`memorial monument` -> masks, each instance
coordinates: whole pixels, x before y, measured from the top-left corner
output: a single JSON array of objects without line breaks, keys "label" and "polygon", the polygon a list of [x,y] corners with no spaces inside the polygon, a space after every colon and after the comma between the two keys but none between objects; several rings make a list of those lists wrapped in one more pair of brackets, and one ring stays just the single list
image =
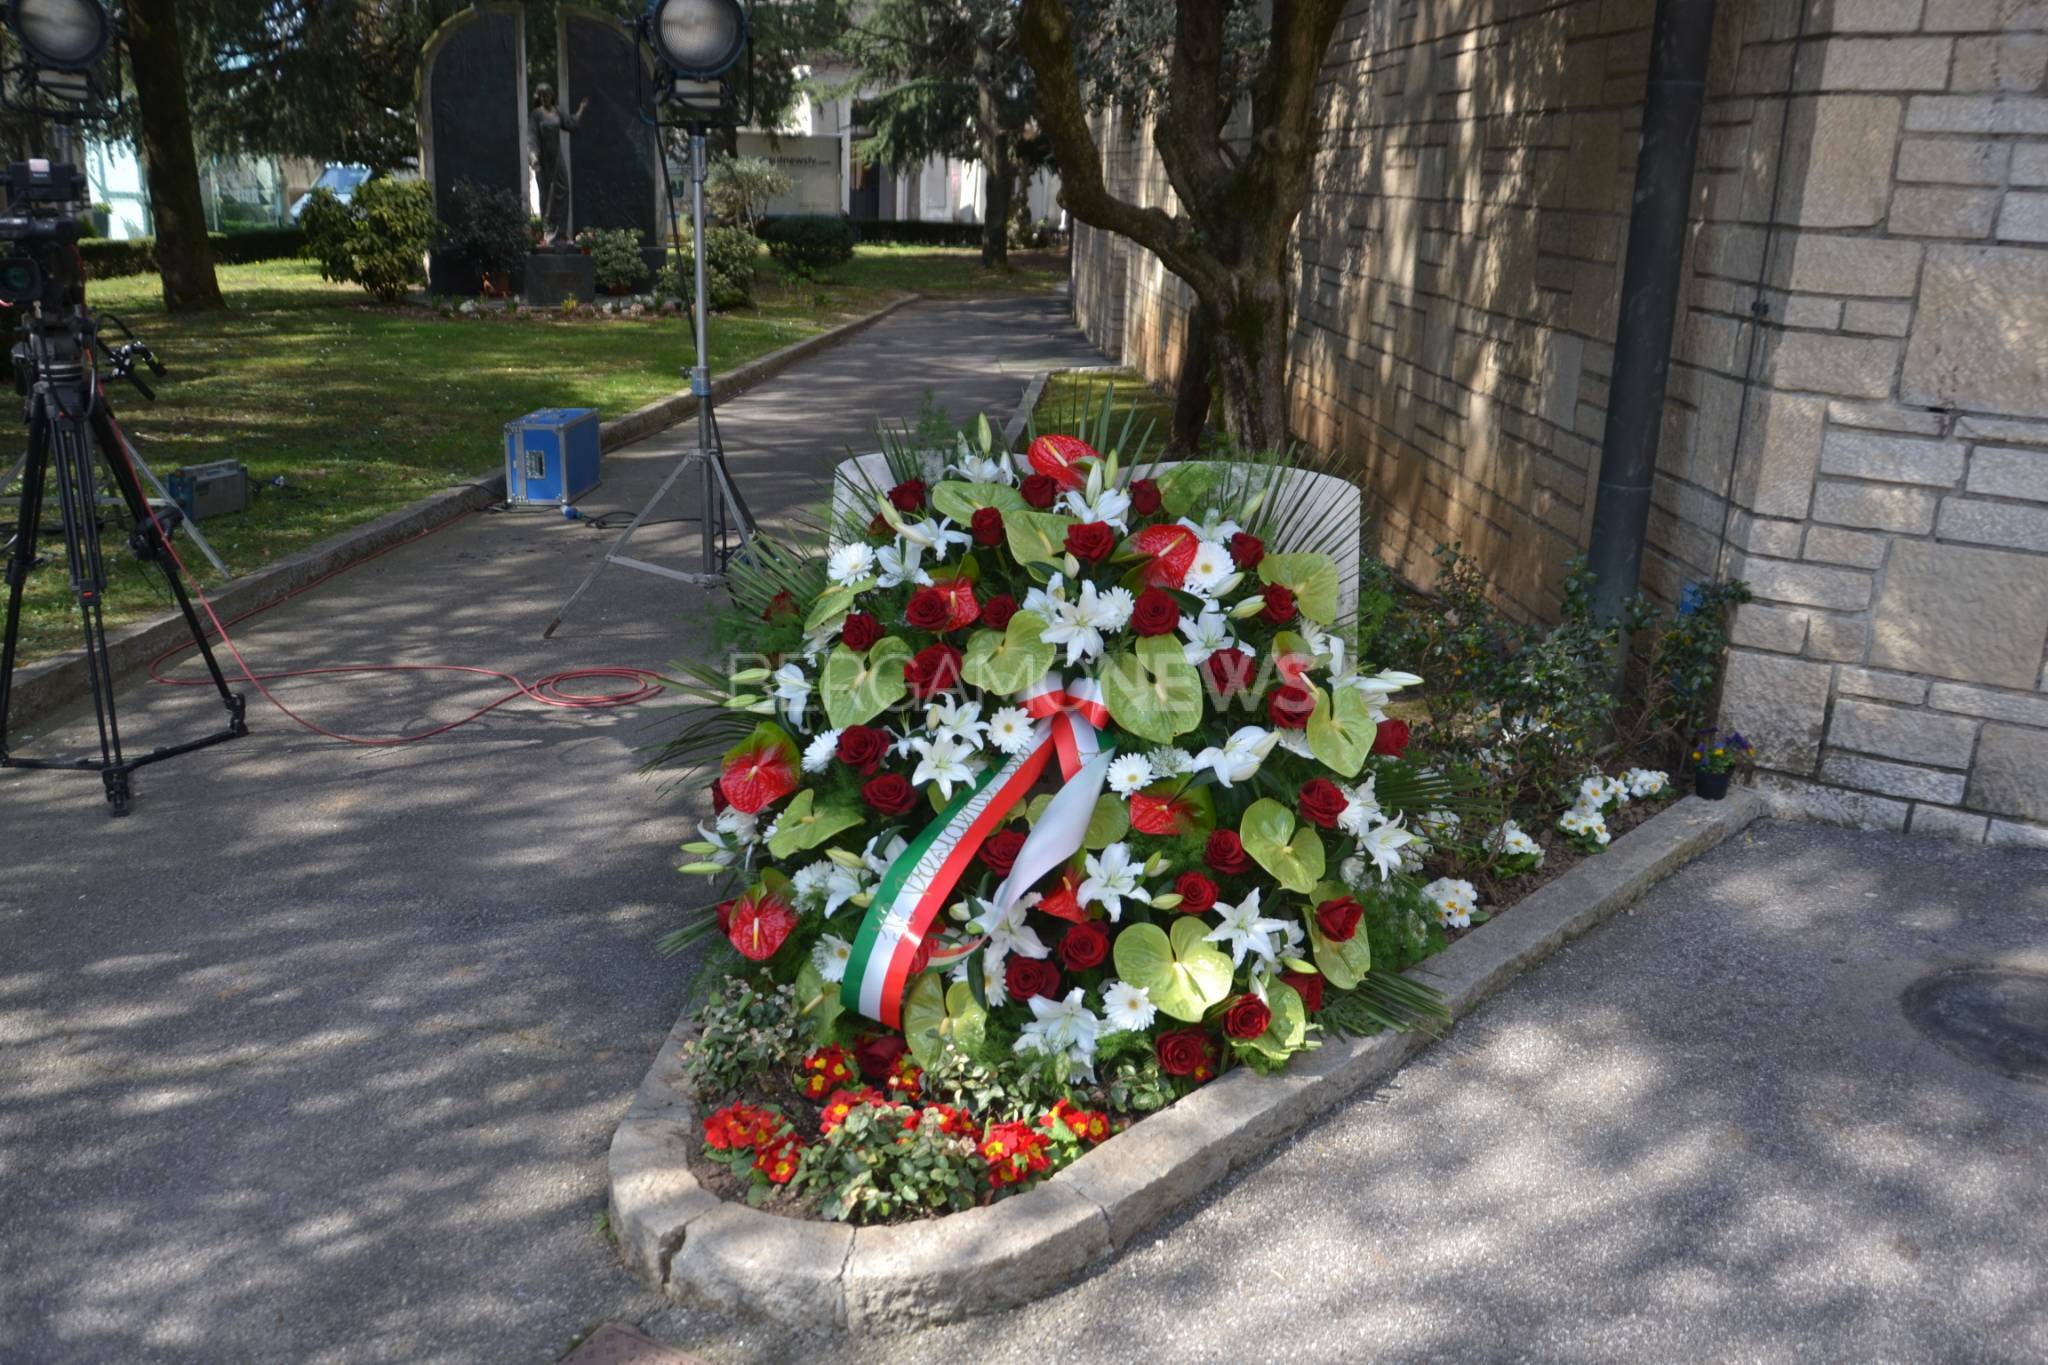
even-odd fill
[{"label": "memorial monument", "polygon": [[[442,23],[423,48],[418,87],[422,175],[431,188],[437,205],[446,205],[455,183],[464,180],[513,191],[522,204],[527,198],[526,61],[523,6],[503,0],[484,0]],[[428,289],[437,293],[475,293],[479,283],[471,268],[438,252],[429,252]]]}]

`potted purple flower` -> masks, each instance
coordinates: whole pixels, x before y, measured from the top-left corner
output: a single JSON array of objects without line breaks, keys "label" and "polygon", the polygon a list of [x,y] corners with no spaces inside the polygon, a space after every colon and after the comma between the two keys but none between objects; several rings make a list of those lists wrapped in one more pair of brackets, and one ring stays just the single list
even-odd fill
[{"label": "potted purple flower", "polygon": [[1720,800],[1726,797],[1734,770],[1753,761],[1755,748],[1739,731],[1730,731],[1724,736],[1716,729],[1708,729],[1697,738],[1690,755],[1695,777],[1695,792],[1704,799]]}]

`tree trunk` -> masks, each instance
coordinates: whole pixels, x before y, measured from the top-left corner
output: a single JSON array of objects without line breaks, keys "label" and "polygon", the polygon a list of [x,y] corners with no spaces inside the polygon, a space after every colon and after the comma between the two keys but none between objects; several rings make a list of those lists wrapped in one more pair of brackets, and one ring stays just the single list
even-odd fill
[{"label": "tree trunk", "polygon": [[1231,294],[1220,310],[1214,348],[1222,385],[1226,428],[1240,452],[1247,455],[1280,450],[1287,443],[1287,403],[1286,390],[1289,320],[1286,290],[1280,277],[1281,267],[1271,264],[1234,270]]},{"label": "tree trunk", "polygon": [[1205,430],[1212,400],[1212,338],[1216,329],[1210,310],[1198,298],[1191,307],[1177,375],[1172,429],[1166,451],[1167,455],[1185,458],[1196,453]]},{"label": "tree trunk", "polygon": [[979,155],[984,175],[984,205],[981,264],[986,268],[1008,270],[1007,234],[1016,174],[1009,140],[1002,127],[1002,107],[996,86],[997,60],[993,37],[986,32],[976,45],[974,68],[977,93],[977,135]]},{"label": "tree trunk", "polygon": [[154,222],[155,244],[166,310],[177,312],[223,307],[206,229],[186,85],[177,0],[131,0],[126,10],[128,47],[140,116],[137,121]]}]

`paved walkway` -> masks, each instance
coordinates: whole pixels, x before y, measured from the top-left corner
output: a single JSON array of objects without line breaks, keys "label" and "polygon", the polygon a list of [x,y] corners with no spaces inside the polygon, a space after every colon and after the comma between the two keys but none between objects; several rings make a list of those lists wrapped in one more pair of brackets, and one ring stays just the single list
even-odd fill
[{"label": "paved walkway", "polygon": [[[2003,1079],[1935,1047],[1902,1018],[1900,991],[1932,969],[1984,961],[2048,971],[2048,853],[1961,849],[1929,841],[1803,825],[1765,824],[1694,863],[1621,917],[1516,983],[1372,1096],[1330,1115],[1108,1269],[1045,1303],[897,1340],[816,1345],[820,1359],[884,1362],[1315,1361],[1334,1359],[1500,1361],[2038,1361],[2048,1357],[2048,1087]],[[646,1326],[713,1359],[790,1360],[804,1344],[757,1325],[674,1307]]]},{"label": "paved walkway", "polygon": [[[402,749],[354,749],[303,734],[252,698],[252,737],[142,772],[133,816],[110,822],[95,780],[76,774],[0,773],[0,1361],[550,1361],[595,1322],[654,1311],[595,1231],[610,1131],[681,1005],[687,969],[654,956],[652,942],[701,891],[671,871],[693,795],[665,797],[635,769],[664,729],[648,712],[580,715],[515,704],[446,738]],[[684,619],[704,598],[654,576],[613,569],[552,643],[538,634],[609,538],[545,513],[474,516],[259,618],[238,634],[259,669],[353,662],[474,662],[535,676],[602,663],[659,667],[701,644]],[[876,419],[914,419],[926,390],[957,416],[1009,413],[1033,369],[1099,359],[1064,319],[1061,299],[917,305],[721,409],[736,476],[763,514],[784,514],[817,495],[835,458],[868,447]],[[443,678],[403,677],[284,687],[288,699],[331,728],[373,734],[422,729],[486,701],[497,689]],[[131,685],[122,696],[133,738],[154,743],[210,728],[219,712],[198,693]],[[638,508],[695,430],[690,426],[611,457],[593,508]],[[670,525],[637,542],[647,557],[687,564],[686,538]],[[27,753],[82,744],[88,720],[74,712]]]}]

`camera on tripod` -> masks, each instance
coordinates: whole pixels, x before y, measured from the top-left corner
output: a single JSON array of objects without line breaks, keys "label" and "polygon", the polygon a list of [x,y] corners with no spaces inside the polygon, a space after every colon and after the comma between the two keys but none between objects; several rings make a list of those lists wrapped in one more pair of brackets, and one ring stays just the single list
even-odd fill
[{"label": "camera on tripod", "polygon": [[0,256],[0,302],[10,307],[39,306],[44,315],[61,315],[84,301],[84,271],[75,246],[82,232],[77,217],[68,210],[86,197],[86,179],[74,165],[38,159],[9,164],[5,174],[7,208],[0,216],[0,242],[5,242],[5,254]]}]

